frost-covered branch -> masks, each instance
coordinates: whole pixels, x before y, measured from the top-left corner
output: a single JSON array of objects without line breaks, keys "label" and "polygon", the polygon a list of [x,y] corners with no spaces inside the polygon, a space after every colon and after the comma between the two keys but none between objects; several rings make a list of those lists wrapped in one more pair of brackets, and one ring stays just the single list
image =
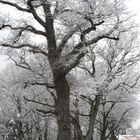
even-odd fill
[{"label": "frost-covered branch", "polygon": [[24,90],[27,86],[31,85],[34,86],[35,85],[46,86],[48,88],[54,89],[56,87],[52,84],[50,84],[46,82],[24,82]]},{"label": "frost-covered branch", "polygon": [[29,13],[30,12],[29,9],[23,8],[18,5],[18,4],[11,2],[0,0],[0,3],[3,4],[4,4],[14,7],[20,11],[24,12],[28,12]]},{"label": "frost-covered branch", "polygon": [[24,96],[24,98],[26,101],[31,102],[45,106],[52,107],[54,107],[54,105],[51,105],[47,103],[44,103],[40,101],[38,101],[34,99],[28,99],[28,98]]},{"label": "frost-covered branch", "polygon": [[3,43],[1,44],[0,45],[6,48],[11,48],[18,49],[25,48],[29,48],[29,51],[35,53],[40,53],[46,56],[48,56],[48,53],[42,50],[42,48],[41,50],[39,46],[28,44],[24,43],[19,45],[16,45]]},{"label": "frost-covered branch", "polygon": [[36,20],[37,21],[44,27],[46,27],[45,22],[40,18],[35,10],[35,8],[32,3],[32,0],[28,0],[27,3],[29,7],[29,12],[32,13],[33,16]]},{"label": "frost-covered branch", "polygon": [[0,28],[0,30],[8,27],[9,28],[13,30],[15,30],[19,32],[19,33],[21,37],[22,32],[27,31],[32,32],[32,33],[44,36],[46,36],[45,32],[41,31],[42,30],[37,30],[37,29],[30,25],[20,26],[22,27],[18,26],[20,27],[13,27],[9,24],[2,24]]}]

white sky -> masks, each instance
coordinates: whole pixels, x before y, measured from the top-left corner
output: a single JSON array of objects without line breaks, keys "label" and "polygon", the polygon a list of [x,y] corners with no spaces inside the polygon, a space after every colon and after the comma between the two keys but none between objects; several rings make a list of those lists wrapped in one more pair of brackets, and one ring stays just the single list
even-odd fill
[{"label": "white sky", "polygon": [[140,25],[140,0],[127,0],[128,6],[128,7],[130,10],[131,11],[136,14],[136,18],[137,22],[139,22]]}]

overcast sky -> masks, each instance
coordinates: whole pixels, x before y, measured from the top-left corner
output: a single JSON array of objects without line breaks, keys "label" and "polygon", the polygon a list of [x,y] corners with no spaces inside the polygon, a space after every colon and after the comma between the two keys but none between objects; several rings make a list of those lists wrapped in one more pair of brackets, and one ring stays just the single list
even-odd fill
[{"label": "overcast sky", "polygon": [[137,23],[138,21],[140,25],[140,0],[127,0],[128,6],[128,7],[132,12],[136,14],[136,17]]}]

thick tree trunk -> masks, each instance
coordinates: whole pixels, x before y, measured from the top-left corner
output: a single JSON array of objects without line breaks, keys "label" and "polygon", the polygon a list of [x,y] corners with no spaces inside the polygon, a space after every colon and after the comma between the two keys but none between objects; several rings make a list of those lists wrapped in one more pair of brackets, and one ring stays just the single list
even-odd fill
[{"label": "thick tree trunk", "polygon": [[102,130],[100,140],[105,140],[106,138],[106,130]]},{"label": "thick tree trunk", "polygon": [[62,77],[54,81],[55,82],[55,86],[57,95],[57,100],[56,107],[57,115],[58,131],[58,135],[57,140],[71,140],[71,124],[70,119],[69,102],[69,97],[70,91],[68,83],[66,79],[64,78],[66,77]]},{"label": "thick tree trunk", "polygon": [[58,133],[57,140],[71,140],[71,128],[70,115],[69,104],[70,98],[69,100],[70,92],[70,91],[68,83],[65,77],[68,72],[64,69],[68,68],[63,66],[63,62],[60,61],[60,57],[58,53],[57,48],[54,29],[53,22],[53,18],[47,13],[50,13],[51,15],[50,6],[49,4],[45,6],[49,7],[47,8],[44,7],[46,11],[46,19],[47,23],[46,30],[46,34],[48,46],[48,57],[49,61],[53,74],[54,83],[57,96],[56,103],[57,120],[58,128]]}]

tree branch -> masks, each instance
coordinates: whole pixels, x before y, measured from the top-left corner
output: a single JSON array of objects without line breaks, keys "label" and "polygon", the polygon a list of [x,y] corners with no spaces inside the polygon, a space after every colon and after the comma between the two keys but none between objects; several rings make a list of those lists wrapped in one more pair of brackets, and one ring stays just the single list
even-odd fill
[{"label": "tree branch", "polygon": [[64,70],[66,74],[72,69],[80,63],[81,58],[83,58],[87,51],[86,52],[86,47],[87,47],[93,44],[98,42],[100,40],[106,38],[114,40],[119,40],[119,38],[114,37],[110,37],[111,33],[112,35],[113,30],[109,31],[109,32],[102,35],[98,36],[91,40],[87,42],[86,41],[85,39],[81,40],[83,42],[81,42],[75,46],[73,50],[66,56],[65,55],[65,59],[68,61],[65,61]]},{"label": "tree branch", "polygon": [[48,88],[54,89],[56,87],[54,85],[44,82],[45,83],[37,82],[24,82],[25,86],[23,87],[25,88],[29,85],[35,85],[46,86]]},{"label": "tree branch", "polygon": [[46,26],[45,22],[38,16],[35,10],[33,5],[32,4],[32,0],[28,0],[27,3],[30,9],[29,10],[32,14],[35,19],[44,27]]},{"label": "tree branch", "polygon": [[34,44],[34,46],[30,44],[28,44],[24,43],[26,44],[14,45],[4,43],[0,44],[0,45],[4,47],[17,49],[26,48],[27,47],[32,49],[28,51],[35,53],[40,53],[46,56],[48,56],[48,53],[39,48],[39,46],[35,46]]},{"label": "tree branch", "polygon": [[17,66],[24,69],[31,70],[31,66],[26,62],[25,61],[23,66],[23,64],[20,64],[14,59],[10,56],[8,56],[15,64]]},{"label": "tree branch", "polygon": [[113,37],[109,36],[110,34],[111,33],[108,33],[98,36],[91,40],[87,42],[87,45],[91,45],[95,43],[96,43],[102,39],[106,39],[105,38],[118,41],[120,39],[117,37]]},{"label": "tree branch", "polygon": [[69,31],[68,32],[63,38],[58,48],[58,53],[60,54],[62,51],[65,45],[72,36],[72,35],[78,31],[79,29],[79,27],[77,26],[75,27]]},{"label": "tree branch", "polygon": [[44,114],[49,114],[56,115],[56,112],[51,110],[47,111],[42,109],[36,109],[36,111]]},{"label": "tree branch", "polygon": [[[63,38],[59,46],[58,51],[60,54],[63,49],[68,40],[72,37],[73,34],[74,36],[74,32],[75,33],[79,30],[79,26],[77,26],[75,27],[69,31],[68,32]],[[104,24],[104,21],[100,21],[100,22],[95,24],[93,23],[92,22],[92,26],[88,28],[83,31],[82,30],[82,34],[86,35],[87,34],[92,31],[96,29],[96,26],[98,26],[102,24],[103,22]]]},{"label": "tree branch", "polygon": [[56,107],[54,105],[46,104],[48,103],[43,103],[39,101],[33,99],[29,99],[24,96],[23,97],[26,101],[31,102],[45,106],[52,107]]},{"label": "tree branch", "polygon": [[35,29],[33,26],[29,25],[25,25],[25,28],[24,26],[22,27],[12,27],[11,25],[7,24],[2,24],[2,27],[1,25],[0,30],[4,28],[8,27],[13,30],[20,30],[21,34],[23,31],[29,31],[36,34],[44,36],[46,36],[45,32]]},{"label": "tree branch", "polygon": [[92,26],[88,28],[81,32],[85,35],[91,32],[92,31],[96,30],[96,26],[98,26],[102,24],[103,22],[104,24],[104,21],[100,21],[99,23],[94,24],[90,18],[91,23],[90,21],[91,25]]},{"label": "tree branch", "polygon": [[115,131],[113,130],[117,129],[121,122],[126,113],[130,111],[130,110],[134,108],[132,107],[130,108],[129,108],[125,111],[123,113],[120,119],[115,127],[114,126],[112,130],[111,128],[111,130],[106,137],[107,138],[111,135],[112,131]]},{"label": "tree branch", "polygon": [[6,1],[0,0],[0,3],[3,4],[4,4],[14,7],[20,11],[27,12],[29,13],[30,11],[27,9],[21,7],[15,3],[10,2]]}]

